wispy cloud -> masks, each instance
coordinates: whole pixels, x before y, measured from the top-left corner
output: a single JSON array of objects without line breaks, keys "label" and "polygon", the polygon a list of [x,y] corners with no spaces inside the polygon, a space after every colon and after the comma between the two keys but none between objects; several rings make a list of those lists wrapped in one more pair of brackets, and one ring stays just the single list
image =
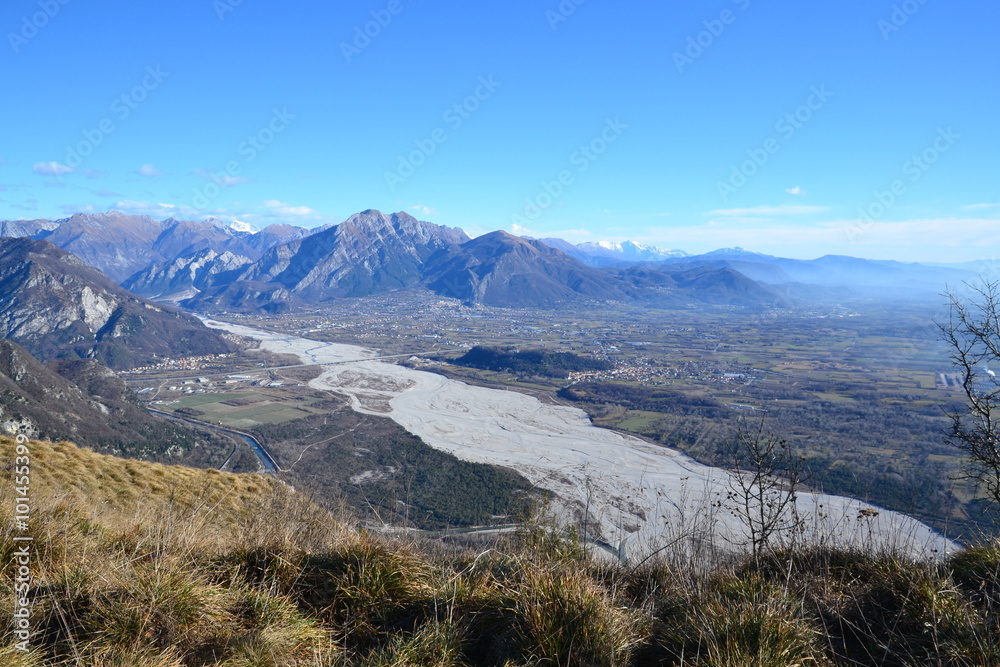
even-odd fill
[{"label": "wispy cloud", "polygon": [[60,204],[60,210],[65,214],[70,216],[79,213],[93,213],[97,211],[94,206],[89,204],[82,205],[80,204]]},{"label": "wispy cloud", "polygon": [[979,211],[992,209],[996,208],[1000,208],[1000,203],[983,203],[979,204],[963,205],[960,210],[967,211]]},{"label": "wispy cloud", "polygon": [[131,200],[125,199],[114,202],[113,208],[132,215],[147,215],[154,218],[171,217],[177,217],[193,219],[200,215],[204,215],[204,211],[199,211],[190,207],[164,203],[158,203],[139,200]]},{"label": "wispy cloud", "polygon": [[796,186],[791,188],[786,189],[786,192],[791,195],[800,196],[805,194],[805,192],[800,186]]},{"label": "wispy cloud", "polygon": [[223,187],[229,187],[250,182],[250,179],[239,176],[234,176],[224,173],[220,174],[208,169],[197,168],[193,170],[193,174],[197,176],[214,182]]},{"label": "wispy cloud", "polygon": [[147,163],[140,166],[135,172],[137,174],[144,177],[157,177],[163,175],[163,172],[158,169],[152,164]]},{"label": "wispy cloud", "polygon": [[717,209],[710,212],[711,215],[729,217],[764,216],[776,216],[809,215],[830,211],[830,207],[818,206],[796,205],[791,205],[769,206],[763,205],[758,207],[743,208]]},{"label": "wispy cloud", "polygon": [[559,238],[570,242],[577,243],[585,241],[594,240],[594,234],[588,230],[582,229],[539,230],[527,228],[515,223],[506,230],[510,233],[517,236],[527,236],[533,238]]},{"label": "wispy cloud", "polygon": [[421,215],[428,216],[440,214],[438,210],[424,205],[416,205],[414,206],[410,206],[408,210],[417,212]]},{"label": "wispy cloud", "polygon": [[[119,199],[111,207],[123,212],[134,215],[145,215],[158,219],[170,217],[189,220],[200,220],[211,217],[229,221],[240,220],[262,227],[282,219],[295,218],[297,224],[321,224],[334,221],[323,216],[308,206],[296,206],[276,199],[268,200],[259,205],[252,207],[234,202],[233,209],[221,206],[210,209],[197,209],[187,205],[158,202],[149,194],[147,200]],[[98,196],[109,196],[117,194],[111,191],[102,190],[91,193]]]},{"label": "wispy cloud", "polygon": [[51,161],[49,162],[38,162],[33,165],[33,172],[40,175],[51,176],[60,176],[74,172],[73,168],[62,164],[56,161]]},{"label": "wispy cloud", "polygon": [[99,179],[104,177],[108,175],[108,171],[93,169],[89,169],[82,172],[85,177],[89,179]]},{"label": "wispy cloud", "polygon": [[318,214],[315,210],[306,206],[296,206],[277,200],[267,200],[263,202],[263,206],[269,209],[274,213],[279,215],[295,217],[302,216],[308,216]]},{"label": "wispy cloud", "polygon": [[138,209],[147,210],[153,206],[153,204],[144,201],[128,200],[117,200],[113,206],[116,209],[125,212],[131,212]]}]

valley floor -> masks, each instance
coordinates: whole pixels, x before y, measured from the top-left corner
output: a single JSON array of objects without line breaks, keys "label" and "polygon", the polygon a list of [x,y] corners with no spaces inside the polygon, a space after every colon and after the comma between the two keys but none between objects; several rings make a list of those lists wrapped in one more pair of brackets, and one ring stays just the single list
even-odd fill
[{"label": "valley floor", "polygon": [[[274,353],[298,355],[304,363],[323,365],[323,373],[309,385],[349,397],[356,411],[389,417],[432,446],[468,461],[508,467],[521,474],[533,484],[554,494],[553,508],[563,522],[579,527],[585,537],[609,542],[627,556],[641,556],[682,535],[710,532],[722,542],[737,546],[743,539],[741,525],[723,506],[729,478],[724,471],[701,464],[669,448],[650,444],[642,439],[593,426],[582,410],[545,404],[521,393],[475,387],[434,374],[380,361],[373,350],[350,345],[323,342],[207,320],[208,325],[261,340],[262,347]],[[801,493],[797,504],[808,530],[807,541],[844,547],[890,547],[918,554],[946,554],[957,547],[922,523],[901,514],[880,509],[847,497]]]}]

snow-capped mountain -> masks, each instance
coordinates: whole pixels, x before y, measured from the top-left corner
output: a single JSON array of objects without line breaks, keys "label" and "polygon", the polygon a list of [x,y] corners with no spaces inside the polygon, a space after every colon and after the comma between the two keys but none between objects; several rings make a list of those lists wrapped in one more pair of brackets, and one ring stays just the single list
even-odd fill
[{"label": "snow-capped mountain", "polygon": [[603,241],[582,243],[577,245],[578,249],[585,253],[633,261],[657,261],[668,258],[689,256],[685,252],[677,250],[661,248],[653,245],[638,243],[626,240],[622,242]]},{"label": "snow-capped mountain", "polygon": [[593,266],[603,266],[642,262],[653,262],[685,257],[689,255],[683,251],[662,248],[657,246],[630,241],[616,242],[610,241],[586,242],[575,245],[561,239],[545,238],[542,242],[569,254],[583,263]]},{"label": "snow-capped mountain", "polygon": [[211,216],[204,219],[203,222],[235,234],[248,235],[257,234],[260,230],[249,223],[236,219],[232,219],[228,220],[219,218],[214,216]]},{"label": "snow-capped mountain", "polygon": [[249,234],[257,234],[261,230],[246,222],[234,219],[228,226],[228,229],[234,232]]}]

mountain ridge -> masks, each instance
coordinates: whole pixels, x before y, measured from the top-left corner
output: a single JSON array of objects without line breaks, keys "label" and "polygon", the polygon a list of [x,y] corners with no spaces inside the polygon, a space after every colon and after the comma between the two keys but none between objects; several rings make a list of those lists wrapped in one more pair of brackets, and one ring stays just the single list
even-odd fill
[{"label": "mountain ridge", "polygon": [[224,439],[205,431],[165,420],[149,413],[126,386],[113,372],[92,359],[60,359],[43,364],[22,347],[9,340],[0,340],[0,427],[0,432],[16,431],[25,435],[54,441],[69,440],[104,453],[162,461],[193,464],[220,464],[231,449]]},{"label": "mountain ridge", "polygon": [[233,352],[233,345],[192,316],[134,295],[74,255],[44,240],[0,238],[0,337],[15,341],[43,360],[61,357],[97,358],[112,368],[124,368],[147,363],[158,357]]},{"label": "mountain ridge", "polygon": [[47,241],[74,254],[119,284],[155,264],[168,262],[209,249],[221,253],[226,251],[256,259],[271,246],[307,234],[310,230],[278,222],[254,233],[247,232],[221,220],[211,218],[203,221],[180,220],[171,217],[158,221],[148,216],[126,214],[112,208],[104,213],[77,213],[65,218],[54,220],[40,219],[32,220],[0,221],[0,237],[27,238]]},{"label": "mountain ridge", "polygon": [[[283,223],[272,224],[262,230],[217,219],[187,222],[171,218],[158,222],[146,216],[132,216],[113,210],[103,214],[77,214],[62,220],[0,221],[0,233],[41,238],[78,252],[81,259],[142,296],[198,310],[251,310],[259,307],[273,313],[342,298],[361,297],[403,289],[425,288],[444,296],[491,305],[550,305],[577,300],[620,300],[662,304],[692,302],[761,305],[787,302],[789,298],[774,300],[775,289],[808,301],[841,286],[865,293],[912,295],[940,292],[944,285],[974,278],[973,268],[881,261],[830,255],[810,260],[782,258],[737,247],[723,248],[697,255],[636,242],[589,241],[575,245],[560,238],[528,239],[519,247],[500,230],[472,239],[462,230],[418,220],[405,212],[387,214],[368,208],[342,221],[310,230]],[[713,268],[693,282],[679,275],[701,267]],[[642,272],[622,273],[642,265],[677,279]],[[758,284],[756,288],[726,273],[731,270]]]}]

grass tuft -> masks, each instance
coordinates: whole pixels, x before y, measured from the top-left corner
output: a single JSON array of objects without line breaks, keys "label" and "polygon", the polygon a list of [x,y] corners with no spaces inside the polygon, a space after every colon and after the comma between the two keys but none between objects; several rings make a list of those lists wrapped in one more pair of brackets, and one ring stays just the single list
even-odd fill
[{"label": "grass tuft", "polygon": [[825,656],[819,631],[801,601],[793,597],[787,589],[769,583],[757,575],[744,576],[722,575],[694,590],[682,591],[677,595],[664,601],[657,623],[656,642],[667,658],[694,667],[733,667],[740,664],[749,667],[786,667],[790,665],[814,665],[824,667],[832,663]]},{"label": "grass tuft", "polygon": [[517,610],[524,624],[524,651],[547,664],[563,666],[582,664],[597,666],[627,664],[632,651],[646,636],[645,617],[640,611],[619,606],[610,594],[579,569],[553,567],[539,570],[528,569],[518,590]]},{"label": "grass tuft", "polygon": [[[16,650],[10,624],[0,627],[0,665],[15,667],[300,667],[508,665],[513,666],[840,667],[963,667],[1000,665],[1000,634],[995,612],[1000,599],[1000,543],[987,543],[942,561],[919,561],[902,554],[801,547],[747,558],[691,563],[690,553],[717,553],[703,533],[631,566],[597,556],[572,535],[541,517],[513,538],[449,543],[391,538],[349,526],[349,517],[336,517],[271,479],[113,459],[63,443],[32,442],[32,509],[28,532],[14,532],[11,485],[0,485],[0,609],[13,609],[13,536],[33,536],[30,652]],[[0,437],[0,461],[12,461],[12,440]]]}]

